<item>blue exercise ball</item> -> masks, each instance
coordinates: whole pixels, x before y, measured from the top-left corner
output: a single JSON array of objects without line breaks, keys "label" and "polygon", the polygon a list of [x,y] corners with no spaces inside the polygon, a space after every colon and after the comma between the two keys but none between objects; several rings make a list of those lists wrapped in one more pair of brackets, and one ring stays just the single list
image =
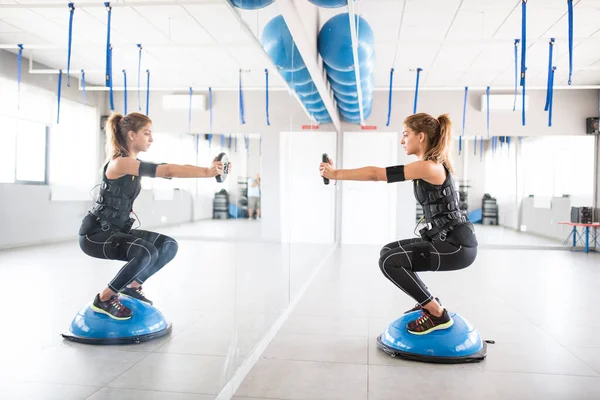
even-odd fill
[{"label": "blue exercise ball", "polygon": [[342,7],[347,5],[347,0],[307,0],[317,6],[325,8],[337,8]]},{"label": "blue exercise ball", "polygon": [[330,118],[329,113],[325,110],[326,111],[315,112],[311,112],[311,113],[317,120]]},{"label": "blue exercise ball", "polygon": [[[347,112],[340,109],[340,114],[344,119],[349,120],[355,120],[357,119],[359,123],[360,121],[360,113],[359,111],[353,112]],[[370,116],[372,111],[372,107],[367,107],[363,108],[363,113],[364,119],[366,119]]]},{"label": "blue exercise ball", "polygon": [[[351,95],[358,95],[357,87],[355,84],[347,85],[343,85],[336,82],[330,80],[330,84],[332,89],[336,94]],[[374,85],[373,81],[372,77],[367,77],[361,81],[361,88],[363,93],[370,92],[374,89]]]},{"label": "blue exercise ball", "polygon": [[456,313],[449,312],[454,322],[450,328],[436,331],[423,335],[417,335],[409,333],[406,326],[411,321],[419,317],[423,312],[415,311],[404,315],[392,323],[377,339],[378,347],[390,355],[418,361],[438,363],[455,363],[481,361],[486,357],[487,349],[486,344],[471,323]]},{"label": "blue exercise ball", "polygon": [[254,10],[263,8],[273,3],[276,0],[230,0],[230,1],[234,7],[246,10]]},{"label": "blue exercise ball", "polygon": [[[355,103],[358,104],[358,98],[356,94],[354,95],[348,95],[338,94],[334,92],[334,97],[338,103],[342,102],[343,103],[351,104]],[[372,92],[364,92],[362,97],[363,103],[363,105],[368,103],[368,102],[372,101]]]},{"label": "blue exercise ball", "polygon": [[[331,68],[342,71],[349,71],[354,69],[354,60],[352,48],[352,43],[350,31],[349,13],[343,13],[335,16],[326,22],[319,33],[318,40],[318,49],[325,63]],[[355,16],[355,20],[358,27],[358,64],[361,65],[375,56],[373,31],[365,19],[359,16]]]},{"label": "blue exercise ball", "polygon": [[79,311],[72,321],[68,331],[61,335],[66,339],[77,342],[91,344],[126,344],[137,343],[160,337],[170,333],[172,326],[160,311],[153,306],[141,301],[125,296],[120,296],[121,303],[131,309],[133,314],[130,319],[122,321],[113,319],[104,314],[98,313],[91,309],[91,303],[89,303]]},{"label": "blue exercise ball", "polygon": [[[326,64],[324,64],[328,77],[330,81],[334,81],[338,83],[347,85],[356,83],[356,77],[355,72],[353,67],[351,71],[341,71],[334,69],[330,67]],[[360,75],[362,80],[367,76],[372,76],[374,69],[374,62],[370,61],[368,62],[360,64]]]},{"label": "blue exercise ball", "polygon": [[[358,101],[357,101],[350,103],[343,102],[337,101],[337,105],[341,112],[343,111],[348,113],[359,112],[359,106]],[[363,100],[363,109],[369,108],[372,107],[372,101],[370,100],[366,100],[368,101]]]},{"label": "blue exercise ball", "polygon": [[321,102],[322,104],[322,100],[318,92],[311,94],[307,95],[303,95],[299,94],[300,100],[305,104],[313,104]]},{"label": "blue exercise ball", "polygon": [[311,104],[304,104],[306,108],[309,112],[318,112],[326,110],[326,107],[322,101]]},{"label": "blue exercise ball", "polygon": [[282,76],[286,82],[294,84],[305,84],[313,81],[307,68],[302,68],[296,71],[285,71],[281,70],[280,72]]},{"label": "blue exercise ball", "polygon": [[276,66],[285,71],[297,71],[305,68],[305,65],[286,24],[282,16],[277,16],[272,19],[265,27],[261,37],[261,44]]},{"label": "blue exercise ball", "polygon": [[302,95],[304,96],[309,95],[316,93],[318,93],[318,91],[316,87],[312,81],[306,84],[294,85],[294,89],[297,94]]},{"label": "blue exercise ball", "polygon": [[320,124],[327,124],[332,122],[332,120],[329,116],[326,118],[317,119],[317,122]]}]

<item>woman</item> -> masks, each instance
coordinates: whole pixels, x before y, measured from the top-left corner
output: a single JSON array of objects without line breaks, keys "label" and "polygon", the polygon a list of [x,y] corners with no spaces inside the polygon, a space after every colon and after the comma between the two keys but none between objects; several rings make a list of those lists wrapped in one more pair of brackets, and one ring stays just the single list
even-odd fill
[{"label": "woman", "polygon": [[116,320],[125,320],[132,317],[132,310],[122,304],[119,299],[118,294],[126,295],[151,304],[142,291],[142,284],[176,256],[178,245],[174,239],[159,233],[135,229],[131,230],[134,219],[130,217],[133,204],[141,189],[141,177],[184,178],[209,178],[223,173],[223,164],[214,160],[210,168],[205,168],[188,165],[164,164],[159,165],[137,159],[139,153],[148,150],[153,141],[151,119],[141,113],[131,113],[126,116],[114,113],[107,121],[107,153],[110,159],[104,167],[100,191],[93,207],[84,218],[79,231],[81,248],[87,255],[98,258],[127,261],[104,290],[96,295],[91,308],[96,312],[105,314]]},{"label": "woman", "polygon": [[410,311],[422,310],[422,315],[407,324],[408,331],[413,334],[420,335],[451,327],[453,322],[447,311],[431,293],[416,273],[424,271],[448,271],[466,268],[474,262],[477,254],[477,241],[472,223],[459,211],[459,198],[452,175],[453,171],[448,155],[451,141],[451,121],[446,113],[437,118],[420,112],[405,119],[401,143],[408,155],[416,155],[419,160],[412,163],[384,168],[370,167],[347,170],[335,170],[332,161],[320,164],[321,177],[338,180],[401,182],[407,180],[413,180],[415,197],[423,208],[426,225],[420,232],[421,237],[396,241],[384,246],[380,253],[379,266],[384,275],[398,287],[417,301],[417,305]]}]

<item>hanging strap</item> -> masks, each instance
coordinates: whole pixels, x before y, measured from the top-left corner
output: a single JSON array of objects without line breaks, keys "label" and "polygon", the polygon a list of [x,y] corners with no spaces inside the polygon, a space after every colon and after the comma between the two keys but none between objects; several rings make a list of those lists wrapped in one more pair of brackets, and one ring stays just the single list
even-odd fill
[{"label": "hanging strap", "polygon": [[553,103],[553,91],[554,79],[556,67],[552,67],[552,69],[550,73],[549,92],[549,97],[548,118],[548,126],[551,127],[552,125]]},{"label": "hanging strap", "polygon": [[548,111],[550,99],[550,84],[552,72],[553,50],[554,45],[555,41],[555,38],[551,38],[549,42],[549,58],[548,65],[547,82],[547,86],[546,101],[544,109],[546,111]]},{"label": "hanging strap", "polygon": [[522,125],[525,125],[526,116],[525,105],[525,101],[526,97],[525,93],[526,83],[526,8],[527,0],[522,0],[522,27],[521,50],[521,81],[520,83],[523,88],[522,93]]},{"label": "hanging strap", "polygon": [[227,138],[227,146],[229,150],[231,149],[232,141],[232,137],[230,133]]},{"label": "hanging strap", "polygon": [[67,72],[67,86],[70,87],[70,73],[71,57],[72,39],[72,35],[73,21],[75,6],[74,8],[74,3],[68,3],[68,5],[70,12],[69,20],[68,37],[68,49]]},{"label": "hanging strap", "polygon": [[393,78],[394,68],[391,68],[390,73],[389,87],[388,102],[388,112],[386,126],[390,125],[391,116],[392,102],[392,94]]},{"label": "hanging strap", "polygon": [[109,88],[110,107],[111,111],[114,111],[113,85],[112,78],[112,57],[111,34],[111,20],[112,8],[109,2],[105,2],[104,4],[108,11],[107,32],[106,55],[106,84]]},{"label": "hanging strap", "polygon": [[189,104],[188,123],[188,132],[191,133],[191,129],[192,111],[192,104],[193,90],[191,86],[189,89]]},{"label": "hanging strap", "polygon": [[468,87],[465,87],[464,99],[463,106],[463,113],[462,130],[461,135],[459,138],[459,154],[461,154],[462,150],[462,139],[464,135],[465,130],[466,118],[466,112],[468,93]]},{"label": "hanging strap", "polygon": [[147,68],[146,72],[147,74],[146,96],[146,116],[149,116],[149,107],[150,89],[150,72]]},{"label": "hanging strap", "polygon": [[512,137],[508,136],[506,137],[505,138],[507,143],[507,147],[509,155],[510,157],[510,148],[511,138]]},{"label": "hanging strap", "polygon": [[127,115],[128,111],[127,102],[127,79],[126,70],[124,69],[121,71],[123,72],[124,86],[124,115]]},{"label": "hanging strap", "polygon": [[141,76],[141,66],[142,50],[142,46],[141,44],[137,44],[138,50],[138,83],[138,110],[141,111],[141,92],[140,88]]},{"label": "hanging strap", "polygon": [[81,77],[82,95],[83,103],[86,104],[86,90],[85,73],[83,69],[81,71]]},{"label": "hanging strap", "polygon": [[268,69],[265,69],[265,75],[266,95],[266,122],[268,126],[270,126],[269,113],[269,74]]},{"label": "hanging strap", "polygon": [[221,148],[224,148],[225,146],[225,136],[226,135],[222,134],[218,136],[220,136],[220,144]]},{"label": "hanging strap", "polygon": [[59,124],[60,118],[60,113],[61,97],[62,77],[62,69],[60,69],[58,75],[58,82],[57,101],[57,124]]},{"label": "hanging strap", "polygon": [[19,48],[18,52],[17,61],[17,75],[18,91],[17,104],[19,110],[20,108],[20,88],[21,84],[22,68],[22,58],[23,46],[22,44],[18,44],[18,48]]},{"label": "hanging strap", "polygon": [[572,81],[573,65],[573,0],[567,0],[568,10],[568,36],[569,58],[569,72],[568,85],[571,85]]},{"label": "hanging strap", "polygon": [[486,112],[487,116],[487,133],[488,139],[490,136],[490,89],[489,85],[486,89],[486,98],[487,108]]},{"label": "hanging strap", "polygon": [[240,117],[240,121],[242,125],[245,124],[244,111],[243,95],[242,84],[242,72],[240,68],[239,73],[239,99]]},{"label": "hanging strap", "polygon": [[420,74],[422,70],[422,68],[417,68],[417,72],[415,89],[415,93],[413,110],[413,114],[415,114],[417,109],[418,97],[419,86]]},{"label": "hanging strap", "polygon": [[514,92],[514,96],[513,111],[517,110],[516,109],[516,105],[518,90],[519,75],[518,66],[518,46],[520,42],[520,39],[515,39],[514,42],[514,61],[515,79]]}]

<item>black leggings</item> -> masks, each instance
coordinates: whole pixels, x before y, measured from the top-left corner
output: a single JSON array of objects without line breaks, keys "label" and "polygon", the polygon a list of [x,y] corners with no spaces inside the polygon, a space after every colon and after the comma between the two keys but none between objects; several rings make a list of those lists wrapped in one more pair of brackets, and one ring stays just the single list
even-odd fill
[{"label": "black leggings", "polygon": [[85,234],[80,236],[80,246],[84,253],[92,257],[115,260],[127,261],[114,278],[108,285],[111,290],[118,292],[134,281],[142,284],[149,278],[175,257],[178,249],[178,243],[172,238],[158,233],[141,230],[133,230],[129,233],[114,232],[110,231]]},{"label": "black leggings", "polygon": [[428,242],[418,238],[413,238],[389,243],[381,249],[379,263],[380,268],[384,275],[398,287],[423,306],[432,300],[433,296],[416,273],[424,271],[447,271],[463,269],[472,264],[477,254],[477,247],[466,247],[443,241]]}]

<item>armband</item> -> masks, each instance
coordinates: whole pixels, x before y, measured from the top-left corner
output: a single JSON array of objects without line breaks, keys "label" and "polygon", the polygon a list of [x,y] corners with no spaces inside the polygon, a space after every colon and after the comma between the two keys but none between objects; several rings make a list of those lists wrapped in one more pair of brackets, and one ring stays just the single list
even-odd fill
[{"label": "armband", "polygon": [[387,182],[389,183],[405,181],[404,165],[400,165],[396,166],[386,167],[386,174]]},{"label": "armband", "polygon": [[154,177],[156,177],[156,171],[158,164],[142,161],[140,162],[139,171],[139,176]]}]

